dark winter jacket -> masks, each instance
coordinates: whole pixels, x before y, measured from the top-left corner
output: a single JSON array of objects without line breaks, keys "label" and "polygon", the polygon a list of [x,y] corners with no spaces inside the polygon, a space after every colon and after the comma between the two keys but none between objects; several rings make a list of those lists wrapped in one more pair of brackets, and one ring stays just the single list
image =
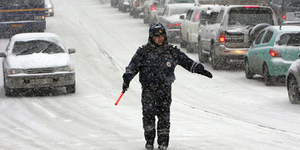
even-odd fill
[{"label": "dark winter jacket", "polygon": [[133,75],[129,81],[139,72],[139,80],[143,86],[147,86],[163,84],[172,84],[175,79],[174,71],[176,66],[179,65],[189,71],[194,73],[196,69],[197,70],[204,70],[204,67],[200,64],[195,62],[182,52],[175,46],[165,43],[161,46],[158,46],[152,43],[149,38],[149,42],[138,49],[133,57],[131,61],[126,69],[126,73],[132,74]]}]

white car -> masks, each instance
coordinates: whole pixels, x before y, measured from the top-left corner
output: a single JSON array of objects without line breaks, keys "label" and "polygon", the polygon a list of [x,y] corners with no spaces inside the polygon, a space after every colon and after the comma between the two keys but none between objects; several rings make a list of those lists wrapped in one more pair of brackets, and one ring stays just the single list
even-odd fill
[{"label": "white car", "polygon": [[300,54],[298,55],[299,59],[292,63],[292,64],[288,70],[286,76],[286,82],[287,88],[289,99],[292,104],[300,104],[300,85]]},{"label": "white car", "polygon": [[54,6],[51,0],[45,0],[45,11],[46,15],[53,16],[54,16]]},{"label": "white car", "polygon": [[2,63],[3,69],[4,87],[6,96],[12,96],[16,94],[18,90],[23,89],[29,89],[49,87],[66,87],[67,93],[75,93],[75,71],[70,59],[69,54],[75,53],[76,49],[66,49],[62,42],[61,38],[55,34],[51,33],[20,33],[22,34],[17,34],[12,37],[11,38],[6,48],[6,51],[0,53],[0,57],[3,57]]},{"label": "white car", "polygon": [[180,16],[186,14],[187,12],[194,4],[188,3],[183,3],[181,4],[168,4],[164,10],[163,14],[159,17],[158,16],[157,21],[161,23],[165,27],[168,40],[172,43],[172,42],[176,42],[180,41],[181,37],[180,31],[182,19],[180,19]]}]

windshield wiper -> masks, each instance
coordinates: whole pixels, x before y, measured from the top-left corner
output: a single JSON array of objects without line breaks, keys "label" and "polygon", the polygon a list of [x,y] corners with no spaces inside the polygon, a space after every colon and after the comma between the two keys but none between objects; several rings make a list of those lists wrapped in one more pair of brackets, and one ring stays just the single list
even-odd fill
[{"label": "windshield wiper", "polygon": [[45,48],[43,50],[42,49],[40,53],[42,53],[48,49],[50,48],[48,47],[50,47],[55,43],[52,43],[50,44]]},{"label": "windshield wiper", "polygon": [[33,47],[32,47],[23,51],[20,52],[16,54],[16,56],[21,55],[27,52],[29,52],[29,51],[34,49],[38,47],[39,46],[35,46]]}]

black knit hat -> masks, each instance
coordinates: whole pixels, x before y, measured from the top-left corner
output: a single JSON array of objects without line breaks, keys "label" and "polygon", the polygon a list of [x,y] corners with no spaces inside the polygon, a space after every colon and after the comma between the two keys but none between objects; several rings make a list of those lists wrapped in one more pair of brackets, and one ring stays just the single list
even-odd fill
[{"label": "black knit hat", "polygon": [[164,27],[161,23],[154,23],[150,25],[149,32],[149,37],[157,36],[162,35],[166,35],[166,31]]}]

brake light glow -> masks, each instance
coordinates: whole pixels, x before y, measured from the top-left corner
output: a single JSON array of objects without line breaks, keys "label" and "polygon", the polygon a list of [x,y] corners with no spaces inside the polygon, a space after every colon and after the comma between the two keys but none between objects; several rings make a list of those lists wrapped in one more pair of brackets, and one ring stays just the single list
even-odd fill
[{"label": "brake light glow", "polygon": [[282,15],[282,19],[286,19],[286,15]]},{"label": "brake light glow", "polygon": [[282,55],[281,56],[281,51],[277,49],[271,49],[269,50],[270,56],[275,57],[281,57]]},{"label": "brake light glow", "polygon": [[175,24],[170,23],[169,25],[170,27],[173,26],[180,26],[182,24],[178,23],[173,23]]},{"label": "brake light glow", "polygon": [[244,8],[259,8],[259,6],[244,6]]},{"label": "brake light glow", "polygon": [[219,38],[219,42],[225,42],[225,34],[220,34]]},{"label": "brake light glow", "polygon": [[151,11],[156,11],[156,7],[153,5],[151,5]]}]

